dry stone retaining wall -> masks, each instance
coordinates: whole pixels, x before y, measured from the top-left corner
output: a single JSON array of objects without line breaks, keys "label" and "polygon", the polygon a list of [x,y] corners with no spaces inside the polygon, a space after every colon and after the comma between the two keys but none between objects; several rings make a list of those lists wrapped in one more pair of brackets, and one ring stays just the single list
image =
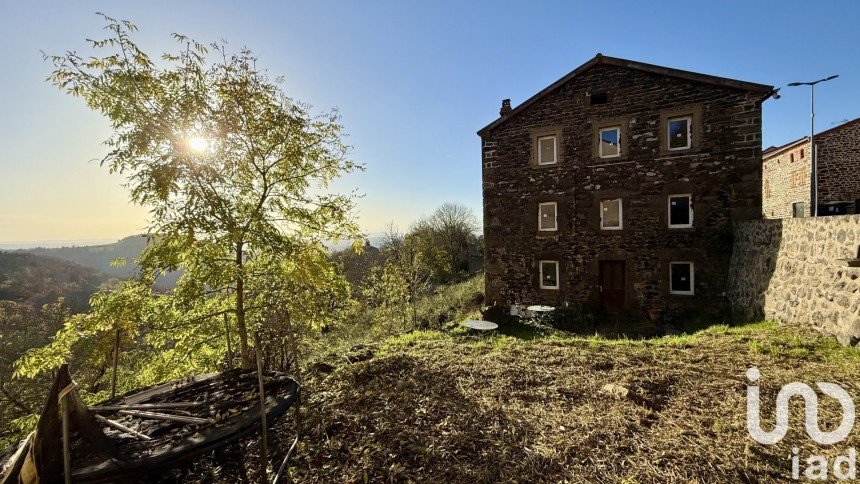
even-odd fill
[{"label": "dry stone retaining wall", "polygon": [[809,324],[825,334],[833,335],[844,345],[857,345],[860,340],[860,267],[851,267],[848,261],[857,258],[860,244],[860,214],[828,217],[748,221],[735,224],[734,249],[729,271],[729,296],[734,309],[748,318],[762,318]]}]

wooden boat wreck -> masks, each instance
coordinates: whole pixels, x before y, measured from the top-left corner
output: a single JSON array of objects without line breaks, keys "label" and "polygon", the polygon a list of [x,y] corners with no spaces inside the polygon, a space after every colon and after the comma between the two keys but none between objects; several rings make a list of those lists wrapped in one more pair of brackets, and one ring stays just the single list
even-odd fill
[{"label": "wooden boat wreck", "polygon": [[[286,374],[268,371],[262,373],[266,399],[261,407],[257,373],[252,370],[236,370],[200,376],[157,385],[114,398],[88,408],[78,396],[68,368],[64,365],[58,373],[36,428],[5,465],[0,484],[60,482],[66,481],[64,468],[69,465],[71,482],[105,482],[154,476],[163,471],[192,460],[200,455],[228,445],[260,430],[262,407],[269,425],[285,414],[299,397],[299,384]],[[67,437],[68,445],[64,451],[63,436]]]}]

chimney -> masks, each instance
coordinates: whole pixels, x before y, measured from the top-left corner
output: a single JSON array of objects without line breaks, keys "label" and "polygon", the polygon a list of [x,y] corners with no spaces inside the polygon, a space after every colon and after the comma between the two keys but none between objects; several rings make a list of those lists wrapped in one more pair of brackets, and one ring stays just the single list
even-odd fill
[{"label": "chimney", "polygon": [[502,101],[502,105],[499,112],[500,116],[504,116],[508,114],[512,111],[511,103],[510,99],[505,99]]}]

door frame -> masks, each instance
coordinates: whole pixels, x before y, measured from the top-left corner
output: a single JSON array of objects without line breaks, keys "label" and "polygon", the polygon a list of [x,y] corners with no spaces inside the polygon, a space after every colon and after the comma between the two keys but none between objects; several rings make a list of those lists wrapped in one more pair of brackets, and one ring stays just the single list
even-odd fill
[{"label": "door frame", "polygon": [[[597,261],[598,271],[597,269],[598,298],[600,310],[612,314],[623,312],[627,307],[628,290],[627,263],[627,259],[620,259],[602,258]],[[618,264],[621,268],[621,282],[620,287],[621,299],[616,309],[609,310],[607,309],[603,299],[605,290],[603,286],[604,274],[604,267],[611,264]]]}]

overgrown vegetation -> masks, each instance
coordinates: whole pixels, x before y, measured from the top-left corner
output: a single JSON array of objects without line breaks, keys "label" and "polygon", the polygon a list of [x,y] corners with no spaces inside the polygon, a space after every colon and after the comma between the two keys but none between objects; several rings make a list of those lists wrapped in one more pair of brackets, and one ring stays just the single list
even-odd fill
[{"label": "overgrown vegetation", "polygon": [[351,351],[353,347],[376,343],[398,334],[423,334],[431,328],[436,331],[456,328],[459,322],[470,316],[478,316],[478,311],[483,301],[483,274],[478,274],[464,281],[438,287],[430,293],[418,299],[414,305],[415,323],[411,320],[392,319],[390,308],[383,306],[359,306],[349,321],[331,328],[308,343],[307,360],[312,362],[329,358],[337,359]]},{"label": "overgrown vegetation", "polygon": [[[329,184],[344,173],[362,168],[350,159],[336,110],[319,116],[283,92],[280,78],[271,79],[250,50],[230,51],[224,43],[202,44],[177,33],[178,50],[161,54],[158,62],[134,42],[135,25],[105,16],[107,37],[90,41],[91,52],[44,57],[54,66],[50,82],[105,116],[113,128],[103,165],[125,177],[132,201],[150,209],[149,243],[135,261],[116,260],[117,267],[129,263],[138,268],[135,277],[101,289],[90,298],[88,312],[50,319],[50,327],[3,357],[14,365],[17,384],[4,394],[3,427],[14,417],[16,424],[3,438],[12,439],[28,431],[39,405],[16,405],[16,399],[24,394],[37,400],[45,378],[60,364],[69,362],[82,395],[90,402],[153,383],[250,364],[253,345],[268,369],[297,372],[297,361],[409,329],[437,328],[480,300],[479,279],[467,280],[468,255],[480,251],[476,220],[470,209],[451,203],[413,224],[405,235],[392,228],[375,258],[348,271],[349,253],[332,258],[323,243],[359,239],[353,215],[355,196],[327,193]],[[154,289],[167,273],[179,278],[167,291]],[[29,380],[37,383],[33,392],[21,392]]]}]

